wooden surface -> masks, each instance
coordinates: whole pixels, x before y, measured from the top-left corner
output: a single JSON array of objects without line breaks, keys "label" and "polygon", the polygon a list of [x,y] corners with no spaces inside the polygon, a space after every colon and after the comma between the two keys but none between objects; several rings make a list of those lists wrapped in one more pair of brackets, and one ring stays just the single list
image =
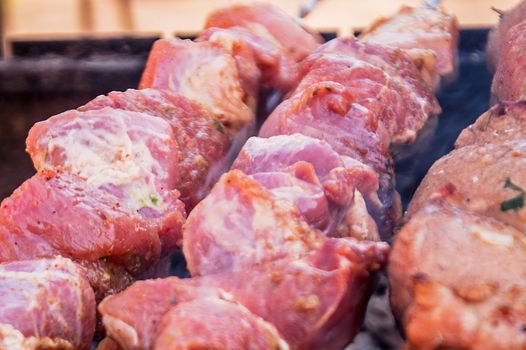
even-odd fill
[{"label": "wooden surface", "polygon": [[[207,14],[211,9],[235,2],[227,0],[46,0],[0,0],[3,4],[3,27],[4,39],[8,42],[15,40],[49,40],[85,37],[150,36],[194,35],[200,31]],[[376,18],[393,14],[402,4],[415,5],[421,2],[416,0],[321,0],[313,11],[304,19],[306,24],[320,31],[335,32],[339,35],[346,35],[369,24]],[[447,9],[456,14],[462,27],[485,27],[495,25],[499,16],[491,10],[491,6],[503,9],[512,7],[519,0],[443,0],[444,5]],[[300,6],[308,0],[269,0],[281,7],[290,14],[298,15]]]},{"label": "wooden surface", "polygon": [[[324,30],[335,31],[340,35],[349,35],[354,31],[369,25],[376,18],[396,13],[399,8],[403,5],[415,6],[423,2],[418,0],[325,0],[320,2],[315,10],[305,19],[305,23],[317,29]],[[502,9],[512,8],[519,0],[443,0],[444,7],[457,16],[460,24],[464,28],[468,28],[487,27],[495,25],[498,21],[498,14],[491,10],[492,6]]]}]

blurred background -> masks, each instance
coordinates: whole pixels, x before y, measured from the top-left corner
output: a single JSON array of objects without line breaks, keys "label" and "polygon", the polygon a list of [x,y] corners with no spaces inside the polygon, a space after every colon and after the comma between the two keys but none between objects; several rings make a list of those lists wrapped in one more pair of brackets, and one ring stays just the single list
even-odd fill
[{"label": "blurred background", "polygon": [[[20,183],[34,173],[25,149],[24,140],[30,127],[37,121],[71,108],[76,108],[99,94],[136,87],[151,45],[157,38],[173,36],[192,38],[201,30],[206,15],[213,9],[234,1],[188,0],[0,0],[0,199],[9,195]],[[304,20],[306,24],[330,37],[350,35],[371,23],[374,19],[394,13],[402,4],[417,5],[421,1],[377,0],[271,0],[292,15],[307,14]],[[494,6],[504,9],[514,6],[515,0],[444,0],[443,4],[450,11],[456,14],[465,32],[462,39],[468,56],[483,51],[486,29],[498,22],[498,15],[490,8]],[[480,76],[479,91],[486,91],[489,77],[475,70],[473,76]],[[487,106],[483,103],[469,114],[470,118]],[[414,173],[414,165],[409,165],[408,172]],[[447,100],[443,103],[454,105],[454,101]]]}]

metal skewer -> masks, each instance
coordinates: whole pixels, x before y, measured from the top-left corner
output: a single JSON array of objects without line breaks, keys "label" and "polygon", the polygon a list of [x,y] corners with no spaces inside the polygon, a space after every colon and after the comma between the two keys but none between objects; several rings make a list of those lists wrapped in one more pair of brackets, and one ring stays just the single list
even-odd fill
[{"label": "metal skewer", "polygon": [[308,0],[300,6],[299,13],[299,17],[302,18],[306,17],[316,6],[319,0]]},{"label": "metal skewer", "polygon": [[425,0],[424,2],[424,6],[432,8],[436,8],[440,6],[441,4],[441,0]]}]

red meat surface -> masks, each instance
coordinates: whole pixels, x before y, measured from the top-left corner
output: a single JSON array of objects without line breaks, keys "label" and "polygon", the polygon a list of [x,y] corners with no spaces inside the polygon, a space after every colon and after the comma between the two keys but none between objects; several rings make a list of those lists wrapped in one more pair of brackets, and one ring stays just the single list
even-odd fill
[{"label": "red meat surface", "polygon": [[[298,259],[288,258],[242,270],[183,280],[175,277],[138,282],[124,292],[107,298],[99,306],[109,336],[120,344],[124,350],[134,348],[155,349],[154,344],[160,331],[159,325],[171,319],[173,313],[177,314],[177,309],[192,300],[198,303],[212,297],[220,297],[240,303],[253,314],[272,324],[292,349],[340,349],[351,340],[356,333],[362,321],[367,299],[371,293],[372,272],[385,262],[387,251],[387,244],[358,242],[352,239],[329,239],[319,248]],[[233,328],[227,331],[247,338],[246,328],[240,326],[238,322],[228,322]],[[249,334],[253,342],[259,339],[262,332]],[[174,332],[185,327],[184,323],[177,323]],[[206,325],[207,316],[202,316],[201,324]],[[211,342],[218,334],[209,337]]]},{"label": "red meat surface", "polygon": [[47,170],[40,172],[25,182],[10,196],[1,203],[0,212],[0,231],[7,240],[1,243],[8,248],[0,254],[6,260],[30,257],[48,257],[53,253],[79,260],[95,261],[104,258],[126,267],[129,272],[137,272],[143,270],[159,259],[161,248],[161,242],[172,242],[174,237],[164,237],[170,233],[164,226],[173,227],[168,221],[174,220],[181,227],[182,219],[179,210],[172,213],[173,217],[147,218],[132,210],[119,198],[105,191],[91,186],[78,176],[66,173],[59,173]]},{"label": "red meat surface", "polygon": [[188,268],[192,275],[203,275],[223,271],[236,271],[245,269],[251,266],[289,256],[301,256],[321,243],[322,235],[308,226],[293,202],[279,200],[267,189],[255,179],[236,169],[222,176],[209,195],[197,205],[185,224],[183,238],[183,249]]},{"label": "red meat surface", "polygon": [[340,83],[351,89],[354,101],[374,112],[389,132],[392,143],[410,143],[415,139],[429,117],[434,116],[440,113],[440,107],[432,92],[422,79],[420,73],[409,57],[401,50],[370,43],[364,43],[352,38],[333,39],[321,47],[301,63],[300,75],[301,81],[295,92],[303,91],[316,82],[325,81],[332,81]]},{"label": "red meat surface", "polygon": [[216,119],[201,105],[183,96],[172,93],[166,90],[149,89],[137,90],[129,89],[124,92],[111,92],[106,96],[100,96],[78,109],[82,111],[89,110],[98,110],[108,107],[135,112],[139,112],[164,119],[172,126],[174,139],[177,144],[177,174],[179,178],[177,182],[177,189],[181,194],[181,199],[189,212],[207,193],[211,186],[226,169],[229,163],[227,158],[230,142],[220,121]]},{"label": "red meat surface", "polygon": [[317,48],[323,41],[322,37],[318,34],[304,27],[294,18],[290,16],[279,8],[273,5],[260,2],[262,3],[239,4],[219,9],[211,13],[208,17],[205,24],[205,28],[215,27],[224,28],[229,28],[235,26],[241,26],[279,45],[296,61],[300,61]]},{"label": "red meat surface", "polygon": [[95,303],[94,294],[86,278],[76,264],[68,259],[57,257],[57,258],[22,261],[0,264],[0,332],[0,349],[52,349],[56,348],[65,349],[89,349],[95,329]]},{"label": "red meat surface", "polygon": [[224,49],[232,55],[236,61],[243,90],[252,98],[248,105],[253,106],[256,104],[260,90],[264,89],[273,88],[282,93],[288,92],[297,82],[298,66],[296,62],[288,57],[281,46],[272,41],[254,33],[249,30],[242,27],[231,27],[226,29],[218,28],[210,28],[203,32],[197,39],[197,41],[205,41],[216,44]]},{"label": "red meat surface", "polygon": [[142,89],[147,88],[166,89],[191,99],[203,105],[217,119],[222,122],[226,130],[232,137],[240,132],[248,134],[255,125],[255,117],[253,112],[247,105],[250,96],[242,89],[240,76],[235,59],[225,50],[214,43],[204,42],[197,43],[190,40],[174,39],[161,39],[155,42],[150,53],[139,87]]},{"label": "red meat surface", "polygon": [[[299,134],[274,136],[267,138],[251,137],[242,149],[232,168],[241,170],[255,179],[273,192],[274,196],[288,198],[294,202],[309,225],[322,231],[329,236],[350,236],[366,238],[374,238],[377,234],[374,222],[369,226],[371,220],[363,203],[364,198],[368,206],[375,207],[380,205],[378,197],[378,178],[373,169],[358,161],[348,157],[338,155],[326,142]],[[361,215],[352,215],[362,206]]]}]

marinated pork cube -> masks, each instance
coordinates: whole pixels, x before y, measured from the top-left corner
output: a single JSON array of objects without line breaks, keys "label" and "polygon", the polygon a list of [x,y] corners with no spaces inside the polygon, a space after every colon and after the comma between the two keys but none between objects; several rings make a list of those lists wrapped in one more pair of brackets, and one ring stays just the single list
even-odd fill
[{"label": "marinated pork cube", "polygon": [[250,4],[239,4],[219,9],[212,12],[208,17],[205,24],[205,28],[217,27],[220,28],[228,28],[236,26],[240,26],[279,45],[292,59],[299,62],[317,48],[323,41],[322,37],[313,31],[306,28],[297,19],[290,16],[279,8],[271,4],[260,2],[255,2]]},{"label": "marinated pork cube", "polygon": [[95,329],[95,314],[96,310],[94,294],[86,278],[79,267],[67,258],[56,257],[48,259],[29,260],[6,263],[0,263],[0,327],[0,348],[5,349],[29,350],[38,349],[75,349],[86,350],[90,348]]}]

